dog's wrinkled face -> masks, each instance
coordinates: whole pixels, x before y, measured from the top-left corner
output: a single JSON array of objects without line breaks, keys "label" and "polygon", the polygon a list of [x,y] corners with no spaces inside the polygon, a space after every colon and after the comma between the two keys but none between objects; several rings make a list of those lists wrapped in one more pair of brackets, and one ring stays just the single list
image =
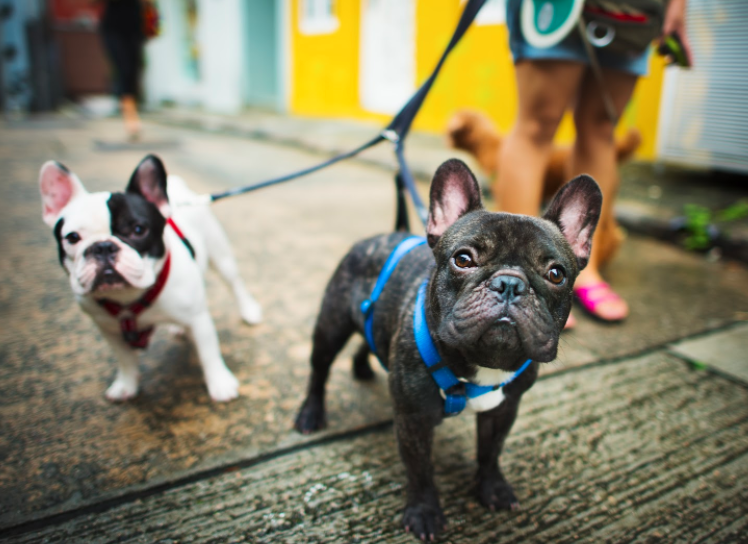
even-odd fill
[{"label": "dog's wrinkled face", "polygon": [[432,184],[428,235],[436,260],[436,272],[429,288],[430,313],[435,335],[443,348],[458,354],[467,362],[484,367],[514,370],[528,358],[542,363],[555,359],[560,334],[570,311],[574,279],[587,262],[594,231],[600,211],[601,199],[599,188],[591,178],[583,176],[572,181],[558,194],[544,218],[489,212],[482,209],[479,189],[472,174],[462,162],[453,159],[439,168]]},{"label": "dog's wrinkled face", "polygon": [[156,267],[165,254],[163,235],[166,220],[161,210],[169,209],[165,194],[166,174],[159,159],[149,156],[144,159],[135,171],[125,193],[88,193],[76,176],[61,164],[51,161],[43,166],[40,175],[40,187],[43,205],[43,218],[53,229],[58,245],[60,263],[69,274],[72,291],[79,295],[107,293],[132,287],[142,289],[150,287],[156,280]]}]

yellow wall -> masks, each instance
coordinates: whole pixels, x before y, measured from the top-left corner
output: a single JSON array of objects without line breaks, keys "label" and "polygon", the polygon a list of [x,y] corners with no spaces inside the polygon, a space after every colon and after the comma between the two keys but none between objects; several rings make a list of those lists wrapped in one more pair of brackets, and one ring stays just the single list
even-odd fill
[{"label": "yellow wall", "polygon": [[292,76],[289,108],[291,112],[300,115],[369,119],[384,122],[388,117],[369,113],[362,109],[359,103],[359,84],[360,0],[336,0],[335,5],[336,14],[340,23],[338,29],[331,34],[309,35],[301,34],[299,30],[299,12],[301,8],[302,0],[291,0],[291,49]]},{"label": "yellow wall", "polygon": [[[508,46],[508,34],[505,25],[477,26],[473,25],[449,57],[415,121],[414,128],[441,134],[453,111],[462,108],[475,108],[487,112],[503,132],[508,131],[513,123],[517,106],[517,95],[514,80],[514,70]],[[335,4],[340,25],[333,34],[306,36],[298,32],[298,16],[301,0],[292,0],[292,41],[291,48],[293,72],[290,112],[301,115],[354,118],[386,122],[389,117],[365,111],[359,104],[359,55],[361,0],[337,0]],[[450,38],[461,13],[462,3],[458,0],[415,0],[416,7],[416,87],[429,75]],[[650,75],[640,80],[631,103],[620,124],[619,131],[635,125],[641,132],[644,139],[637,156],[646,159],[654,158],[660,92],[662,83],[663,63],[655,58],[650,64]],[[574,132],[571,120],[566,116],[557,135],[558,142],[567,143],[573,140]]]}]

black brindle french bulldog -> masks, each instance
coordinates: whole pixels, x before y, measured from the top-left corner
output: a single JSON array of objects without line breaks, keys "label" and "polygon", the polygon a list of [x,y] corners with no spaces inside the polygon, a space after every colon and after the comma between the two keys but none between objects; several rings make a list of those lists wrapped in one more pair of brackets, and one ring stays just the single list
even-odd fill
[{"label": "black brindle french bulldog", "polygon": [[[400,260],[376,304],[373,320],[374,351],[389,370],[389,385],[394,406],[394,419],[400,454],[408,472],[407,501],[403,518],[404,527],[422,539],[433,538],[446,526],[433,478],[431,451],[434,428],[445,416],[445,397],[422,358],[414,337],[414,306],[420,285],[428,278],[424,304],[427,327],[442,363],[462,382],[495,386],[514,376],[514,380],[492,392],[467,401],[467,407],[477,412],[478,457],[477,492],[479,500],[490,509],[516,509],[519,503],[499,466],[499,455],[516,416],[522,394],[532,386],[538,374],[538,363],[552,361],[556,356],[559,336],[570,312],[574,280],[587,263],[603,199],[595,180],[585,175],[577,177],[561,189],[542,218],[485,211],[482,206],[478,183],[466,164],[453,158],[440,166],[431,184],[427,244],[414,248]],[[365,318],[360,305],[370,296],[383,265],[395,247],[409,235],[399,233],[369,238],[356,244],[339,265],[327,288],[313,335],[312,368],[307,397],[294,423],[298,431],[308,433],[325,427],[325,386],[331,363],[354,331],[363,333]],[[354,374],[361,379],[371,377],[366,344],[354,358]],[[528,358],[533,361],[520,375],[515,375]]]}]

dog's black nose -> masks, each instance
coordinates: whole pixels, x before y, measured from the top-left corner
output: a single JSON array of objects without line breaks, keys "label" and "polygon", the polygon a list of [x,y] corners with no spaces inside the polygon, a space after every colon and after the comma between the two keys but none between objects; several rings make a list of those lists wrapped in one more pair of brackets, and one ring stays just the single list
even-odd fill
[{"label": "dog's black nose", "polygon": [[111,241],[105,241],[92,244],[86,251],[86,255],[92,255],[98,259],[107,260],[111,258],[119,251],[119,247]]},{"label": "dog's black nose", "polygon": [[489,287],[498,293],[499,299],[504,302],[510,302],[516,298],[523,295],[527,291],[527,286],[523,279],[514,275],[499,275],[491,280]]}]

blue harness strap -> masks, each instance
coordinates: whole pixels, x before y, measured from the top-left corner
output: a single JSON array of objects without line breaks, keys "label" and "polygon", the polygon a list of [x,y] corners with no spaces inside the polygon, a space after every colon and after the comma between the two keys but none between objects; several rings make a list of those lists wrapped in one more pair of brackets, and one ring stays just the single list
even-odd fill
[{"label": "blue harness strap", "polygon": [[[444,392],[445,400],[444,411],[446,416],[457,415],[465,409],[468,400],[499,389],[510,383],[520,375],[532,362],[529,358],[514,374],[498,385],[480,385],[459,380],[449,368],[443,363],[430,335],[425,313],[425,295],[428,282],[427,277],[418,289],[414,314],[414,335],[419,354],[440,389]],[[371,352],[378,356],[375,347],[373,333],[373,322],[374,306],[383,291],[386,284],[401,259],[413,249],[426,243],[426,239],[418,236],[412,236],[401,241],[390,254],[378,277],[370,297],[363,301],[360,308],[365,317],[364,333]],[[387,368],[380,358],[383,368]]]},{"label": "blue harness strap", "polygon": [[512,382],[533,362],[529,358],[515,373],[498,385],[480,385],[469,382],[460,381],[448,367],[444,365],[431,337],[426,320],[425,309],[425,296],[428,278],[420,286],[417,296],[414,314],[414,330],[415,340],[421,357],[439,388],[444,392],[445,398],[444,412],[448,416],[457,415],[465,409],[468,400],[499,389]]},{"label": "blue harness strap", "polygon": [[390,254],[378,277],[370,298],[363,301],[360,308],[365,317],[364,330],[367,342],[372,353],[378,356],[376,350],[373,334],[373,324],[374,306],[383,291],[386,284],[401,259],[408,253],[415,248],[426,243],[426,238],[418,236],[411,236],[401,241]]}]

